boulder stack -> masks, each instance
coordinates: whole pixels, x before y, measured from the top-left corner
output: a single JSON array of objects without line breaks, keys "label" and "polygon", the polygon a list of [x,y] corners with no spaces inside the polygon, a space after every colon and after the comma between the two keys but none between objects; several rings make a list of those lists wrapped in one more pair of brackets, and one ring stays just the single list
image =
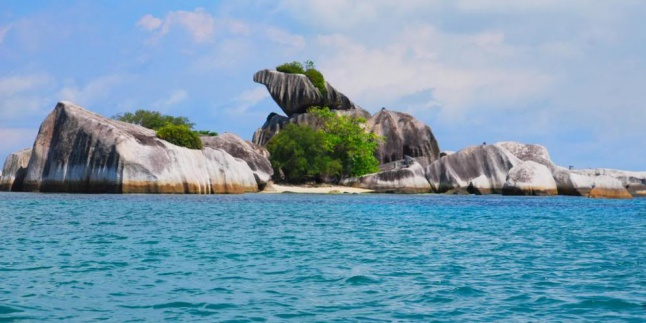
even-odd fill
[{"label": "boulder stack", "polygon": [[22,188],[32,150],[30,147],[11,154],[8,156],[4,164],[0,178],[0,191],[22,191]]}]

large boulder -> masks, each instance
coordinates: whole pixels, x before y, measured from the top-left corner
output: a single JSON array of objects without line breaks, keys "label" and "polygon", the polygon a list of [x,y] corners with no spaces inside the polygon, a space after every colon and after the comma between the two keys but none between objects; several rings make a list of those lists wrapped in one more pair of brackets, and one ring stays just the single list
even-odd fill
[{"label": "large boulder", "polygon": [[602,175],[594,178],[594,182],[592,190],[589,192],[588,197],[595,198],[606,198],[623,199],[627,199],[632,198],[632,196],[618,179],[606,175]]},{"label": "large boulder", "polygon": [[431,189],[430,185],[425,176],[425,171],[423,166],[411,158],[406,158],[399,167],[394,168],[390,170],[381,172],[343,180],[340,184],[348,186],[373,190],[377,192],[398,193],[430,193]]},{"label": "large boulder", "polygon": [[99,193],[241,193],[258,191],[258,186],[253,172],[245,161],[234,158],[223,150],[206,147],[202,150],[194,150],[177,146],[157,138],[154,131],[135,125],[106,118],[68,102],[59,102],[54,110],[42,123],[34,145],[23,187],[24,191]]},{"label": "large boulder", "polygon": [[2,170],[2,176],[0,176],[0,191],[21,191],[32,150],[30,147],[11,154],[7,157]]},{"label": "large boulder", "polygon": [[300,74],[291,74],[279,72],[275,70],[266,69],[254,73],[253,81],[265,85],[273,99],[277,103],[287,116],[291,116],[298,113],[306,113],[308,108],[315,106],[328,107],[332,110],[352,110],[361,108],[353,103],[350,99],[326,82],[327,93],[323,96],[320,92],[312,83],[307,76]]},{"label": "large boulder", "polygon": [[502,192],[503,195],[529,195],[540,196],[557,195],[557,186],[550,170],[545,165],[529,160],[517,165],[510,169],[503,187]]},{"label": "large boulder", "polygon": [[506,149],[519,159],[523,161],[533,161],[539,164],[546,166],[550,171],[554,171],[556,167],[551,160],[548,151],[544,146],[535,144],[527,144],[516,142],[501,142],[494,144]]},{"label": "large boulder", "polygon": [[558,192],[559,195],[580,196],[588,196],[594,184],[594,176],[591,176],[579,174],[562,167],[557,167],[553,173],[553,177],[556,183]]},{"label": "large boulder", "polygon": [[376,153],[377,158],[381,164],[386,164],[392,162],[401,160],[406,156],[410,156],[414,158],[424,166],[429,165],[440,157],[440,152],[439,147],[430,127],[409,114],[383,109],[368,120],[367,125],[368,130],[380,136],[385,140],[380,144]]},{"label": "large boulder", "polygon": [[633,195],[638,196],[643,195],[646,190],[646,172],[638,172],[610,169],[598,168],[596,169],[592,169],[572,170],[571,172],[578,174],[592,177],[601,176],[603,175],[612,177],[620,181],[623,186]]},{"label": "large boulder", "polygon": [[273,172],[272,166],[268,159],[269,154],[265,148],[244,140],[235,134],[229,133],[224,133],[217,136],[207,137],[201,137],[202,142],[204,147],[206,147],[223,150],[232,156],[241,159],[246,162],[254,174],[260,190],[262,190],[271,179]]},{"label": "large boulder", "polygon": [[501,194],[510,169],[522,162],[506,149],[496,145],[480,145],[466,148],[450,155],[445,156],[434,162],[426,168],[426,176],[434,192],[441,193],[462,192],[466,191],[475,194]]}]

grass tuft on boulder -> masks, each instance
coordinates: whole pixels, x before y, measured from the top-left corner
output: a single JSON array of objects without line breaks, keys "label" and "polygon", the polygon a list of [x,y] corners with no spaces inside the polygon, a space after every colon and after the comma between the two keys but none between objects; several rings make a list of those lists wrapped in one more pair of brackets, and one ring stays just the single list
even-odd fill
[{"label": "grass tuft on boulder", "polygon": [[319,91],[323,96],[327,95],[327,91],[326,84],[324,77],[321,72],[316,69],[313,62],[309,60],[306,60],[304,65],[298,61],[294,61],[290,63],[285,63],[276,67],[277,71],[290,74],[302,74],[308,77],[311,82]]}]

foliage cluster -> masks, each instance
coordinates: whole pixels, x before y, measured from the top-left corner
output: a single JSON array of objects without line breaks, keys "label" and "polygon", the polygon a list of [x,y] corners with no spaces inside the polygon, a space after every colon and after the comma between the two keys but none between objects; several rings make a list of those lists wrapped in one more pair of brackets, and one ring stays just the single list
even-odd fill
[{"label": "foliage cluster", "polygon": [[317,120],[316,130],[311,127],[289,124],[279,133],[271,139],[267,146],[270,153],[270,160],[277,175],[282,171],[287,182],[298,183],[310,181],[321,181],[325,179],[358,176],[378,171],[379,162],[374,155],[380,138],[374,134],[366,132],[363,127],[365,119],[340,116],[326,108],[313,107],[309,111]]},{"label": "foliage cluster", "polygon": [[297,61],[294,61],[290,63],[285,63],[276,67],[276,70],[280,72],[292,74],[305,74],[312,83],[319,91],[323,95],[327,94],[326,82],[321,72],[316,69],[313,61],[307,60],[303,64]]},{"label": "foliage cluster", "polygon": [[118,114],[111,118],[121,121],[139,125],[156,131],[157,137],[177,145],[193,149],[201,149],[202,145],[199,135],[208,136],[218,136],[217,132],[213,131],[203,130],[196,131],[192,130],[194,123],[190,122],[188,118],[183,116],[177,117],[168,115],[164,115],[157,111],[144,110],[140,109],[133,113],[129,112]]},{"label": "foliage cluster", "polygon": [[165,140],[173,144],[191,149],[202,149],[202,142],[197,133],[193,131],[185,125],[177,125],[169,124],[158,129],[156,132],[157,137],[161,139]]}]

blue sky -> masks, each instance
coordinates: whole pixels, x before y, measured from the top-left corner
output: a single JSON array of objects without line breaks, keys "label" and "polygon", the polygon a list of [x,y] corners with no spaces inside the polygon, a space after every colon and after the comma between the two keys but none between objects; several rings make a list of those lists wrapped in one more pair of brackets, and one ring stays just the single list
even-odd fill
[{"label": "blue sky", "polygon": [[509,140],[546,145],[554,162],[566,166],[646,170],[646,106],[646,2],[637,0],[610,1],[556,0],[353,1],[349,0],[195,1],[24,1],[0,0],[0,160],[13,151],[31,146],[40,124],[59,100],[69,100],[106,116],[138,109],[156,109],[168,114],[186,116],[198,124],[196,128],[232,132],[248,140],[270,112],[281,112],[262,85],[252,82],[253,72],[289,61],[313,60],[331,84],[372,113],[383,107],[411,113],[432,127],[442,150],[458,150],[470,145]]}]

